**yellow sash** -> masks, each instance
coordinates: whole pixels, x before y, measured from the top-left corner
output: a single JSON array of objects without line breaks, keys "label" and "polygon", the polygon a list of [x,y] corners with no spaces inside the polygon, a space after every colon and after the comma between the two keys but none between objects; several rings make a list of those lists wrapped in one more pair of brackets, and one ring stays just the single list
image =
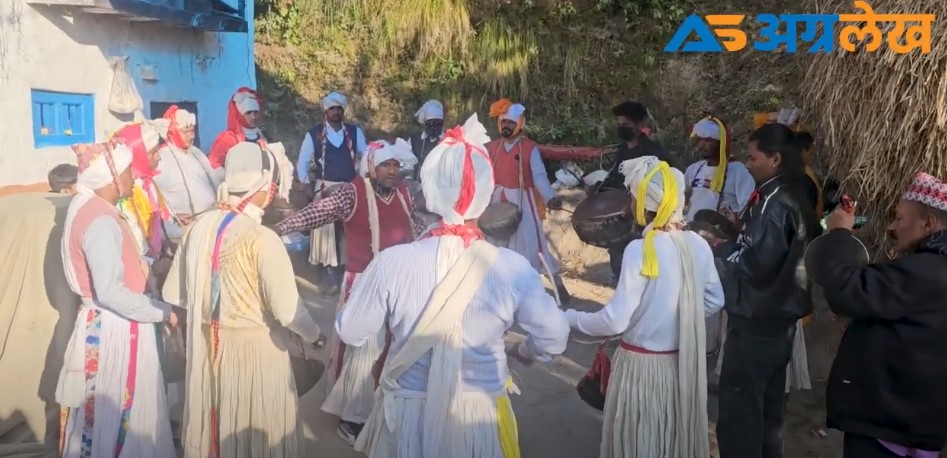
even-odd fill
[{"label": "yellow sash", "polygon": [[[510,400],[508,395],[505,394],[497,398],[498,434],[501,448],[504,458],[520,458],[521,456],[518,441],[518,428]],[[505,387],[508,390],[514,384],[511,377]]]}]

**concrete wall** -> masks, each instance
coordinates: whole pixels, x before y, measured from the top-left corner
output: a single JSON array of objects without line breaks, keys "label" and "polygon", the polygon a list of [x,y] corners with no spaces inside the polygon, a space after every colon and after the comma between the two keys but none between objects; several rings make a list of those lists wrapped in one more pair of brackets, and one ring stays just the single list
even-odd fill
[{"label": "concrete wall", "polygon": [[[240,86],[255,87],[255,69],[253,55],[252,1],[247,2],[246,18],[250,18],[250,33],[213,33],[171,26],[155,22],[130,22],[113,15],[89,14],[60,7],[29,4],[24,0],[0,0],[0,114],[0,187],[45,182],[48,170],[63,162],[76,163],[70,147],[34,148],[30,89],[95,94],[95,122],[96,140],[101,141],[124,122],[132,120],[132,115],[116,115],[107,109],[113,73],[107,58],[119,55],[129,56],[128,66],[144,102],[144,116],[157,117],[164,113],[149,113],[150,102],[197,101],[199,134],[202,148],[206,151],[215,137],[225,128],[227,104],[231,95]],[[141,65],[154,65],[157,81],[143,81],[139,69]]]}]

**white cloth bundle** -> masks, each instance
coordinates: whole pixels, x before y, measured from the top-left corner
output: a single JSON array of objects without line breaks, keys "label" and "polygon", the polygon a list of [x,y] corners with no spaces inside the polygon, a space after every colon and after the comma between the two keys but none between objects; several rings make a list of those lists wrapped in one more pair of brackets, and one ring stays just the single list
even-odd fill
[{"label": "white cloth bundle", "polygon": [[[422,191],[429,211],[441,216],[446,224],[461,224],[466,220],[477,218],[489,205],[495,184],[492,164],[486,152],[485,145],[490,139],[475,113],[465,123],[461,129],[455,128],[448,131],[444,140],[430,152],[422,166],[421,173]],[[472,149],[469,156],[473,182],[473,193],[470,203],[461,215],[454,209],[461,195],[464,180],[468,148]],[[460,133],[462,138],[453,135]]]}]

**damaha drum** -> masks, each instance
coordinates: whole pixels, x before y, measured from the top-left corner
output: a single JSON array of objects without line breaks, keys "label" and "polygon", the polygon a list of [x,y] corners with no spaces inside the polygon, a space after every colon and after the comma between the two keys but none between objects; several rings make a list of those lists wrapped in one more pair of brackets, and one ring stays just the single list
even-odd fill
[{"label": "damaha drum", "polygon": [[622,246],[641,236],[640,230],[636,225],[634,220],[633,199],[627,191],[621,190],[609,190],[592,195],[578,205],[573,213],[572,222],[573,227],[579,239],[585,243],[602,248],[608,248],[616,246]]},{"label": "damaha drum", "polygon": [[502,241],[507,241],[515,234],[522,219],[522,212],[519,207],[514,204],[507,202],[498,202],[489,205],[478,219],[478,225],[485,235],[491,238]]}]

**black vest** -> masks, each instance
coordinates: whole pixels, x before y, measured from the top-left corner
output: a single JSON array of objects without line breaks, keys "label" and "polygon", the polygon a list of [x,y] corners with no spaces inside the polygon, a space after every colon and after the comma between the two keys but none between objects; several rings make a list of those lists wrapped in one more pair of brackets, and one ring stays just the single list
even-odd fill
[{"label": "black vest", "polygon": [[[309,165],[310,184],[320,180],[338,182],[350,182],[357,177],[357,169],[356,165],[359,158],[357,150],[357,137],[358,127],[352,124],[343,123],[343,128],[348,139],[337,147],[327,140],[325,142],[325,152],[323,146],[322,136],[325,124],[321,122],[308,132],[314,148],[313,158]],[[319,166],[319,161],[322,157],[325,153],[324,170]]]}]

